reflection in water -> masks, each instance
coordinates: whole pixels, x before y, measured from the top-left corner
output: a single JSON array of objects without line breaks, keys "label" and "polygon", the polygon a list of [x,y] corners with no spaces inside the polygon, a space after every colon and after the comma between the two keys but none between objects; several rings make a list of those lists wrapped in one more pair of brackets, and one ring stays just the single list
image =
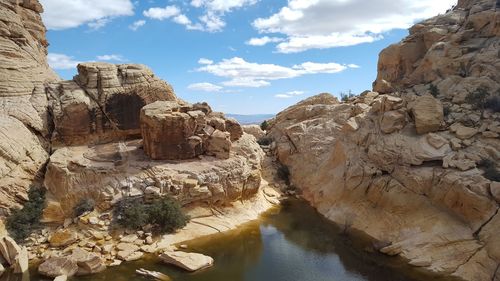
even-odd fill
[{"label": "reflection in water", "polygon": [[[303,201],[291,200],[286,202],[281,209],[267,213],[260,221],[248,224],[234,231],[196,240],[188,244],[190,250],[212,256],[215,260],[215,267],[196,273],[188,273],[163,264],[155,257],[109,269],[101,274],[84,277],[75,277],[70,281],[144,281],[149,279],[135,275],[135,269],[140,268],[157,271],[167,274],[175,281],[417,281],[444,280],[426,276],[405,265],[396,258],[392,258],[377,254],[368,254],[362,250],[369,244],[367,240],[359,239],[352,240],[341,233],[340,229],[327,221]],[[32,273],[32,281],[46,280]],[[6,278],[0,281],[26,281],[28,280]]]}]

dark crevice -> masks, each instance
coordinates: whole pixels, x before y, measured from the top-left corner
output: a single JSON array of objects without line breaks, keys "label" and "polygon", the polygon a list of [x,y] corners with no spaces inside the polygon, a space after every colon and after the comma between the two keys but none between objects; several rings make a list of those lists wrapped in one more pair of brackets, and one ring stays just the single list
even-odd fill
[{"label": "dark crevice", "polygon": [[493,215],[480,226],[473,234],[476,239],[479,240],[479,235],[482,230],[488,223],[492,221],[492,220],[498,213],[500,209],[500,208],[497,207],[497,208]]}]

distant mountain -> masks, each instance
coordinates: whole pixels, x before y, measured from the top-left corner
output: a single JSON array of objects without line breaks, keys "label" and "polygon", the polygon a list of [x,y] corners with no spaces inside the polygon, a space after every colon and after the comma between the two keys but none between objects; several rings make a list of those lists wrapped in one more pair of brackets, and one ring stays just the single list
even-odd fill
[{"label": "distant mountain", "polygon": [[273,118],[276,115],[272,114],[260,114],[250,115],[230,114],[224,114],[228,117],[235,118],[240,124],[244,125],[259,124],[266,120]]}]

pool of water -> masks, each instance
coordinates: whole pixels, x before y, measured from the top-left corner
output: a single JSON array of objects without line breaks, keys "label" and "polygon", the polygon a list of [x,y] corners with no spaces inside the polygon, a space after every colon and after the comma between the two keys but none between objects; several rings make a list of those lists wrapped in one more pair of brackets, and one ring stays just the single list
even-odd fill
[{"label": "pool of water", "polygon": [[[268,212],[260,220],[246,225],[237,230],[200,239],[187,244],[190,251],[206,254],[214,257],[215,267],[195,273],[188,273],[163,264],[154,257],[139,261],[124,264],[118,267],[111,268],[100,274],[84,277],[75,277],[70,281],[128,281],[133,280],[142,281],[148,279],[135,274],[135,269],[142,268],[162,272],[170,276],[175,281],[373,281],[415,281],[444,280],[425,275],[407,266],[397,258],[391,258],[369,250],[371,244],[368,240],[345,235],[340,229],[326,220],[304,202],[296,200],[285,201],[281,209]],[[47,280],[32,274],[31,280]],[[23,279],[0,279],[10,281]]]}]

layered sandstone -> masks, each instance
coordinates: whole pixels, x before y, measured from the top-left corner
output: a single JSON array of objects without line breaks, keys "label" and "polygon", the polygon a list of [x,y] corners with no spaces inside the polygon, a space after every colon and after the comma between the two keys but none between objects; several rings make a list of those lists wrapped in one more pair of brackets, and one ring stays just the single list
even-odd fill
[{"label": "layered sandstone", "polygon": [[158,101],[142,108],[140,121],[145,153],[154,160],[175,160],[190,159],[204,154],[208,155],[212,155],[222,159],[228,159],[230,156],[232,141],[236,141],[240,139],[243,134],[243,130],[237,121],[230,119],[226,119],[222,113],[212,112],[211,108],[206,104],[197,104],[191,105],[186,103]]},{"label": "layered sandstone", "polygon": [[0,215],[6,214],[11,207],[18,207],[26,200],[28,187],[38,181],[44,165],[48,159],[46,138],[49,134],[49,123],[47,111],[47,99],[44,89],[44,83],[58,80],[57,76],[48,66],[46,56],[48,44],[45,35],[46,31],[41,19],[40,14],[43,10],[37,0],[7,0],[0,3],[0,64],[0,125],[1,129],[0,140]]},{"label": "layered sandstone", "polygon": [[386,49],[380,54],[379,73],[372,92],[365,92],[346,103],[339,103],[334,97],[324,94],[310,98],[281,112],[271,123],[268,136],[274,140],[271,146],[277,158],[290,169],[291,183],[301,191],[307,200],[329,219],[346,227],[363,231],[377,241],[374,247],[384,254],[402,256],[410,264],[441,275],[457,277],[464,280],[500,280],[499,202],[497,198],[499,183],[485,173],[483,160],[489,160],[497,171],[500,155],[500,114],[493,108],[484,108],[466,97],[484,88],[489,95],[485,98],[497,99],[500,86],[499,31],[500,12],[494,0],[459,1],[457,7],[447,13],[418,24],[410,29],[410,35],[401,42]]}]

